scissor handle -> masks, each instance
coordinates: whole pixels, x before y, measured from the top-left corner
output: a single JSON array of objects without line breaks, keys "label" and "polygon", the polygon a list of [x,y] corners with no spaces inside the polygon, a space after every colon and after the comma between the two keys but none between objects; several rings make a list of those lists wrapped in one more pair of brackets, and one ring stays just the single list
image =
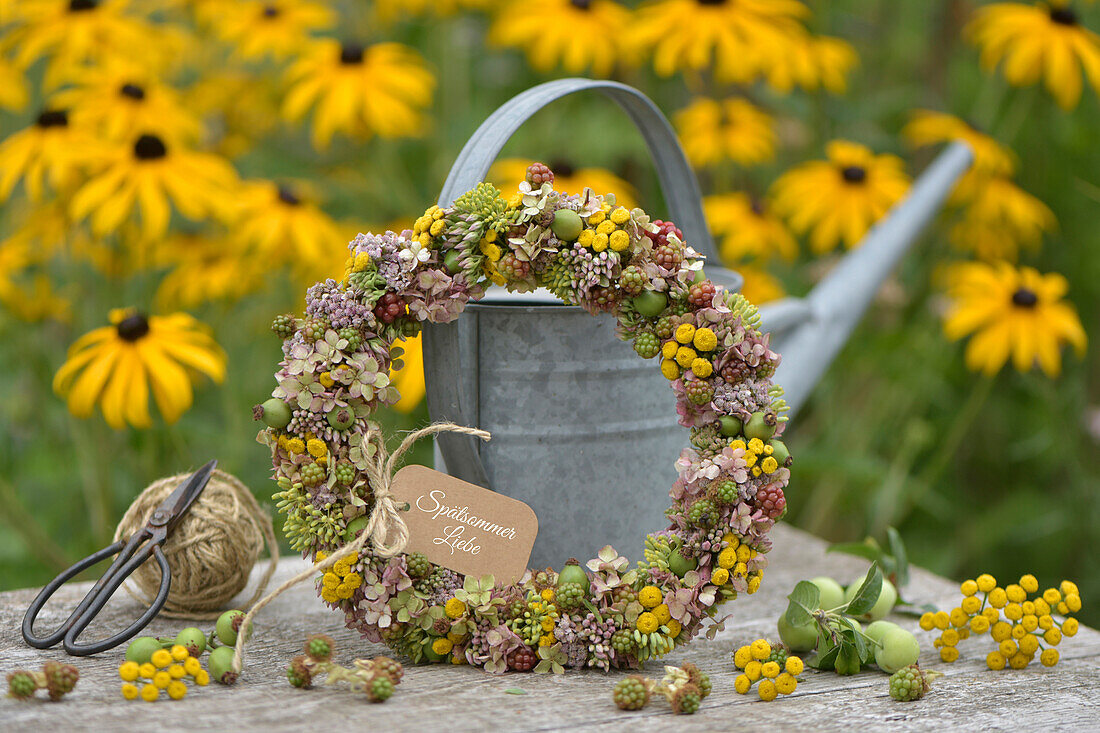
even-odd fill
[{"label": "scissor handle", "polygon": [[40,591],[28,608],[22,623],[22,635],[28,645],[41,649],[52,647],[62,640],[71,626],[95,599],[99,584],[98,582],[73,611],[65,622],[49,635],[42,637],[35,636],[33,626],[38,614],[55,592],[64,584],[80,573],[107,558],[120,552],[126,544],[121,540],[79,561],[63,571]]},{"label": "scissor handle", "polygon": [[85,656],[108,650],[130,639],[143,629],[160,611],[166,602],[170,590],[171,578],[170,566],[160,544],[152,544],[152,553],[160,566],[161,574],[160,588],[156,597],[144,614],[126,629],[106,639],[87,644],[79,644],[76,639],[87,627],[100,611],[120,585],[147,559],[147,552],[137,554],[126,563],[105,585],[84,613],[79,616],[64,637],[63,645],[66,652],[73,656]]}]

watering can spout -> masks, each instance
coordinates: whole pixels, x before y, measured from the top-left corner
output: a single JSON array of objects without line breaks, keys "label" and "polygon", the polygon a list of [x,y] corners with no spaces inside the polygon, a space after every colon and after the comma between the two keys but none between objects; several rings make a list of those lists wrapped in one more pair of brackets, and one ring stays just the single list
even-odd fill
[{"label": "watering can spout", "polygon": [[786,298],[760,307],[763,328],[772,334],[771,348],[782,355],[782,362],[773,380],[782,386],[793,417],[848,339],[884,281],[927,224],[931,221],[957,181],[971,165],[973,153],[965,143],[955,142],[942,153],[915,182],[906,198],[892,209],[887,217],[870,230],[858,247],[852,251],[804,298]]}]

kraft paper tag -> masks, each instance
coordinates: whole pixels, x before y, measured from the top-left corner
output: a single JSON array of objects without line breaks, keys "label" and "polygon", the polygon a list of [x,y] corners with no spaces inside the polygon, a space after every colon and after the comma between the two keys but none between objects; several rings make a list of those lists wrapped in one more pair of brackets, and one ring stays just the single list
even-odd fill
[{"label": "kraft paper tag", "polygon": [[391,490],[398,502],[407,502],[410,510],[400,513],[410,531],[406,552],[422,552],[431,562],[462,574],[478,577],[491,573],[497,583],[509,584],[518,581],[526,570],[538,529],[538,520],[533,510],[525,503],[420,465],[409,465],[398,471],[391,484]]}]

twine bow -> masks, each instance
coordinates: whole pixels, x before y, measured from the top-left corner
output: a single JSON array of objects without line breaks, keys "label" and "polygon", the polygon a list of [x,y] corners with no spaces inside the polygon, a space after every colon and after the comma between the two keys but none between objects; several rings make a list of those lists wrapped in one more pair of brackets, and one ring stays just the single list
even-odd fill
[{"label": "twine bow", "polygon": [[[367,480],[374,494],[374,506],[367,525],[354,541],[344,545],[327,557],[286,581],[254,605],[241,621],[240,630],[249,629],[254,616],[265,606],[286,590],[333,566],[339,560],[360,551],[369,539],[379,557],[390,558],[404,551],[409,539],[408,528],[392,493],[392,482],[398,461],[421,438],[445,432],[471,435],[486,441],[492,436],[486,431],[446,422],[439,422],[409,433],[392,453],[388,453],[381,432],[375,428],[370,429],[362,441],[363,454],[368,456]],[[239,674],[243,668],[243,650],[247,641],[245,633],[238,633],[232,669]],[[355,488],[364,485],[361,478]]]}]

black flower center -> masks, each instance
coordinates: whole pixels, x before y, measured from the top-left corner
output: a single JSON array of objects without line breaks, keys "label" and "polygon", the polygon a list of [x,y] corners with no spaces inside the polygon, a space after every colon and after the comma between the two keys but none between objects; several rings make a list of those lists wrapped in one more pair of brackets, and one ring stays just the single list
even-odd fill
[{"label": "black flower center", "polygon": [[1016,306],[1026,308],[1032,308],[1036,306],[1038,302],[1038,298],[1035,292],[1027,288],[1021,287],[1014,292],[1012,296],[1012,303]]},{"label": "black flower center", "polygon": [[289,188],[285,186],[278,186],[278,197],[281,202],[291,206],[298,206],[301,202],[298,196]]},{"label": "black flower center", "polygon": [[69,5],[69,12],[78,12],[92,10],[96,8],[97,4],[96,0],[70,0]]},{"label": "black flower center", "polygon": [[697,0],[697,3],[701,5],[720,5],[725,4],[726,0]]},{"label": "black flower center", "polygon": [[167,155],[167,150],[163,141],[158,137],[154,135],[144,134],[139,137],[134,146],[134,153],[137,158],[141,160],[152,160],[162,158]]},{"label": "black flower center", "polygon": [[1076,13],[1070,7],[1052,7],[1049,12],[1049,17],[1053,23],[1069,26],[1073,26],[1077,25],[1078,21]]},{"label": "black flower center", "polygon": [[48,109],[41,112],[36,121],[37,125],[42,128],[46,128],[58,126],[68,126],[68,115],[66,110],[50,110]]},{"label": "black flower center", "polygon": [[582,10],[590,10],[592,0],[570,0],[572,5],[576,8]]},{"label": "black flower center", "polygon": [[272,19],[278,17],[281,12],[279,8],[273,5],[266,5],[263,9],[263,17],[268,19]]},{"label": "black flower center", "polygon": [[763,200],[755,196],[751,198],[750,204],[750,208],[753,214],[757,216],[763,216],[765,211],[765,206]]},{"label": "black flower center", "polygon": [[140,314],[134,314],[119,322],[116,328],[119,337],[124,340],[130,342],[134,342],[144,337],[149,333],[150,327],[146,317]]},{"label": "black flower center", "polygon": [[361,63],[363,59],[365,50],[362,45],[353,43],[346,43],[341,45],[340,59],[340,63],[348,65]]},{"label": "black flower center", "polygon": [[572,176],[575,172],[574,166],[570,163],[563,160],[555,160],[550,163],[548,167],[554,172],[555,176],[558,176],[567,178]]},{"label": "black flower center", "polygon": [[142,86],[130,83],[126,83],[119,90],[121,95],[137,101],[145,99],[145,92]]},{"label": "black flower center", "polygon": [[844,181],[848,183],[855,184],[863,183],[866,178],[866,170],[861,166],[852,165],[844,167],[841,171],[841,175]]}]

